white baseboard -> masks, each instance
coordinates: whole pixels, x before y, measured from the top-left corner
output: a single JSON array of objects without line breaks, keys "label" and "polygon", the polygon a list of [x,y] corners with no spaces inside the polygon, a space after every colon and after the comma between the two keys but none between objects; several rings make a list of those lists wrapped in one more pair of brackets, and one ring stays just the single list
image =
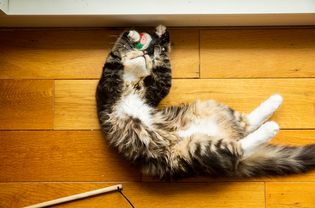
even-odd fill
[{"label": "white baseboard", "polygon": [[97,0],[0,0],[0,7],[4,13],[0,15],[0,27],[92,27],[149,26],[159,24],[164,24],[170,26],[259,26],[282,25],[315,25],[315,0],[262,0],[258,1],[252,0],[149,0],[134,0],[136,1],[124,0],[105,1]]}]

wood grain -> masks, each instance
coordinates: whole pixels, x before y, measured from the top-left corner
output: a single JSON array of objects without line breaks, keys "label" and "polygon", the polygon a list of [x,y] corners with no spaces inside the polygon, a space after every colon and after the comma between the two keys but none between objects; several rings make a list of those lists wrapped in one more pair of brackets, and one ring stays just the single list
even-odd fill
[{"label": "wood grain", "polygon": [[237,78],[273,77],[315,77],[315,72],[314,68],[315,60],[315,29],[306,29],[290,28],[288,29],[263,29],[209,30],[201,30],[201,48],[200,52],[201,78]]},{"label": "wood grain", "polygon": [[[0,79],[84,79],[99,78],[108,52],[113,45],[122,30],[120,29],[115,30],[101,29],[63,29],[21,30],[14,29],[12,30],[0,30],[0,60],[1,66],[0,75]],[[173,76],[177,78],[192,78],[199,77],[199,30],[183,30],[178,29],[170,31],[173,44],[172,56],[173,72]]]},{"label": "wood grain", "polygon": [[1,80],[0,83],[0,129],[51,129],[53,122],[53,81],[47,80],[48,81],[34,80]]},{"label": "wood grain", "polygon": [[[256,207],[259,208],[264,208],[264,183],[225,183],[183,184],[161,183],[123,183],[123,191],[137,208],[146,207],[152,207],[179,208],[185,206],[194,207],[198,207],[238,208]],[[19,207],[63,196],[108,186],[114,184],[102,183],[25,183],[19,184],[12,183],[8,184],[0,184],[0,207]],[[130,207],[119,193],[111,193],[62,205],[57,207],[103,207],[105,206],[109,208],[113,207]]]},{"label": "wood grain", "polygon": [[88,29],[76,30],[58,30],[49,29],[45,30],[16,30],[0,31],[0,60],[1,64],[0,79],[41,79],[90,78],[98,78],[100,73],[109,49],[115,40],[120,31],[97,29],[86,30]]},{"label": "wood grain", "polygon": [[315,130],[280,130],[277,136],[273,139],[272,139],[271,143],[275,144],[286,145],[298,146],[310,144],[315,143]]},{"label": "wood grain", "polygon": [[[272,119],[277,120],[282,128],[315,128],[315,80],[310,78],[308,79],[295,79],[256,79],[258,80],[245,79],[175,79],[170,94],[162,101],[161,106],[176,105],[183,102],[192,102],[198,99],[206,100],[207,99],[213,99],[226,104],[242,112],[249,112],[274,93],[279,93],[283,95],[284,99],[284,103]],[[54,127],[57,129],[94,129],[99,128],[97,118],[96,120],[95,99],[94,97],[97,80],[66,80],[64,81],[56,81],[55,114],[55,123]]]},{"label": "wood grain", "polygon": [[135,181],[140,180],[140,174],[125,161],[115,152],[109,149],[103,137],[100,132],[78,131],[72,131],[68,132],[62,131],[0,131],[0,182],[45,181]]},{"label": "wood grain", "polygon": [[199,30],[195,29],[190,30],[186,29],[184,30],[170,30],[171,44],[171,54],[172,74],[173,78],[199,78]]},{"label": "wood grain", "polygon": [[55,110],[54,129],[99,129],[99,125],[97,117],[95,98],[96,84],[97,86],[98,81],[94,80],[55,80]]},{"label": "wood grain", "polygon": [[266,184],[266,208],[314,208],[315,204],[315,199],[314,195],[315,191],[315,183],[278,183],[270,182]]}]

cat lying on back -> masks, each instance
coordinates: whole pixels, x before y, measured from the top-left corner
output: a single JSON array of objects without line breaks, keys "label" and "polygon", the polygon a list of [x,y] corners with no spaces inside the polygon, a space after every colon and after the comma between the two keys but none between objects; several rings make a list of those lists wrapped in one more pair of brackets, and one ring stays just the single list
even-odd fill
[{"label": "cat lying on back", "polygon": [[277,123],[272,121],[266,122],[282,103],[282,97],[278,95],[273,95],[249,114],[240,113],[224,105],[211,100],[205,101],[197,101],[191,104],[185,104],[160,109],[156,107],[159,103],[169,92],[171,85],[171,71],[169,34],[164,26],[158,26],[155,32],[149,33],[139,33],[133,30],[123,33],[118,39],[107,58],[96,92],[98,115],[102,129],[110,145],[131,162],[139,166],[144,174],[165,178],[181,177],[191,175],[212,175],[244,177],[278,175],[305,172],[315,166],[315,144],[299,147],[277,146],[268,143],[280,129]]}]

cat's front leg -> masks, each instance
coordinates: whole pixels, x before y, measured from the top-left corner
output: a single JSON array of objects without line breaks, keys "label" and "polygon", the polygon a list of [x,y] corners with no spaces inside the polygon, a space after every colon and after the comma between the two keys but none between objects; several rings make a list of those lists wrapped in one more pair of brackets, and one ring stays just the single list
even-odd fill
[{"label": "cat's front leg", "polygon": [[149,71],[151,72],[150,76],[148,76],[144,79],[144,83],[146,88],[146,95],[147,99],[151,105],[156,106],[157,106],[160,101],[169,93],[171,86],[172,81],[171,72],[171,66],[165,62],[165,64],[158,64],[158,62],[145,55],[146,66]]},{"label": "cat's front leg", "polygon": [[165,33],[167,30],[166,26],[162,25],[158,25],[156,28],[156,33],[160,38],[164,33],[165,35]]}]

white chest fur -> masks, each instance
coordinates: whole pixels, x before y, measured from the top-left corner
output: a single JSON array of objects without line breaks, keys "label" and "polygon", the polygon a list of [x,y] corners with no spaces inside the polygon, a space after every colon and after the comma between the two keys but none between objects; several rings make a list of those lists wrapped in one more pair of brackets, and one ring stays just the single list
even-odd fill
[{"label": "white chest fur", "polygon": [[122,97],[120,101],[116,107],[116,110],[117,116],[123,119],[130,117],[137,118],[144,124],[149,128],[152,124],[151,107],[144,103],[142,99],[136,94],[129,94],[129,95]]},{"label": "white chest fur", "polygon": [[193,121],[187,128],[183,130],[179,130],[177,133],[179,137],[185,138],[191,136],[195,134],[204,134],[210,136],[215,136],[219,134],[219,128],[216,122],[213,118],[209,118],[205,119],[202,119]]}]

